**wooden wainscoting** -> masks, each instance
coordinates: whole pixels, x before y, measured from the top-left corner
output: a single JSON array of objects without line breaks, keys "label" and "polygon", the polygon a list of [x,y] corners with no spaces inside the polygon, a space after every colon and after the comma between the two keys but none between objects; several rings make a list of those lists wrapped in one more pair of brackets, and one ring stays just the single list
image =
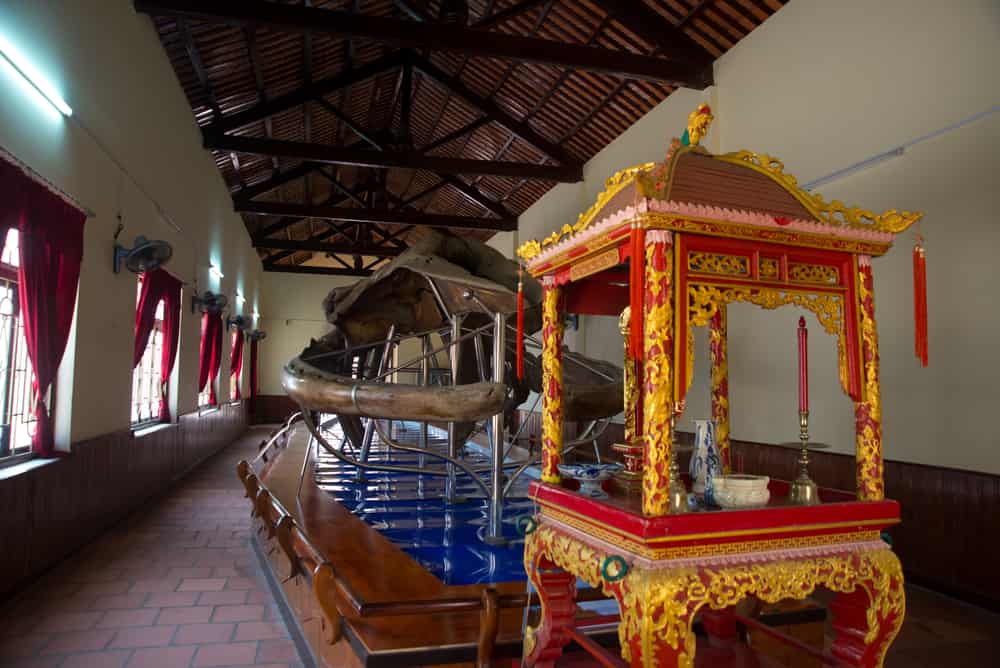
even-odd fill
[{"label": "wooden wainscoting", "polygon": [[71,455],[0,479],[0,600],[78,549],[139,506],[143,501],[167,489],[170,484],[206,458],[229,444],[246,430],[246,402],[238,404],[225,404],[218,409],[204,414],[193,413],[181,416],[178,422],[135,437],[131,431],[118,432],[73,444]]},{"label": "wooden wainscoting", "polygon": [[254,400],[255,404],[251,420],[252,424],[274,424],[283,422],[286,418],[299,410],[298,405],[286,395],[258,395]]},{"label": "wooden wainscoting", "polygon": [[[891,531],[895,551],[899,554],[908,578],[915,583],[994,610],[1000,610],[1000,525],[997,512],[1000,502],[1000,475],[888,460],[885,464],[886,496],[901,503],[902,523]],[[732,447],[734,470],[792,480],[796,474],[797,451],[772,445],[733,440]],[[821,486],[847,490],[855,490],[855,461],[852,455],[817,452],[811,455],[811,475]],[[541,413],[521,412],[519,419],[528,421],[521,435],[523,445],[540,443]],[[623,439],[623,425],[612,424],[599,440],[601,456],[618,461],[610,445]],[[593,459],[593,449],[582,446],[576,453],[581,460]],[[693,434],[680,432],[677,439],[682,442],[692,442]],[[685,471],[689,455],[682,455],[680,465]],[[575,425],[567,425],[567,434],[576,433]]]}]

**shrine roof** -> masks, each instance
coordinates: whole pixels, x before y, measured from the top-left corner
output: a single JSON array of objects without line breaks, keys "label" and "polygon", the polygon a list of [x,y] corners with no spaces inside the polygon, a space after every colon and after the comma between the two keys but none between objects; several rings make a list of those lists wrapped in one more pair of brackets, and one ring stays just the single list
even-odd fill
[{"label": "shrine roof", "polygon": [[745,151],[715,155],[699,146],[682,146],[680,140],[674,139],[663,163],[646,163],[620,171],[607,180],[605,189],[573,225],[567,224],[541,241],[533,240],[521,245],[517,252],[530,269],[540,267],[556,256],[625,225],[638,222],[645,227],[672,229],[675,220],[692,220],[718,225],[713,234],[745,236],[748,228],[781,230],[783,242],[801,245],[820,245],[843,242],[838,247],[844,250],[879,255],[888,250],[895,236],[917,221],[922,214],[891,209],[879,214],[837,201],[826,202],[822,196],[801,188],[794,176],[784,173],[784,164],[773,156]]}]

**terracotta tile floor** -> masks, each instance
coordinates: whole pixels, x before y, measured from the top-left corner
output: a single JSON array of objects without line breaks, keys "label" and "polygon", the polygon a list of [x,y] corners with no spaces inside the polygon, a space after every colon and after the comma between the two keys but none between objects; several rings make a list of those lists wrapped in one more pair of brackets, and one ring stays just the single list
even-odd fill
[{"label": "terracotta tile floor", "polygon": [[[268,429],[258,427],[197,469],[168,494],[133,515],[48,574],[0,612],[0,666],[7,668],[192,668],[251,666],[274,668],[303,668],[249,545],[249,507],[235,473],[235,465],[241,458],[251,458]],[[996,666],[1000,655],[1000,616],[916,587],[908,587],[907,619],[887,658],[886,668],[932,668],[940,666]],[[566,665],[592,665],[580,656]]]},{"label": "terracotta tile floor", "polygon": [[0,611],[0,666],[14,668],[197,668],[264,665],[270,668],[302,668],[249,543],[249,507],[234,471],[238,460],[252,457],[267,429],[254,429],[182,480],[168,495],[158,498],[46,575]]}]

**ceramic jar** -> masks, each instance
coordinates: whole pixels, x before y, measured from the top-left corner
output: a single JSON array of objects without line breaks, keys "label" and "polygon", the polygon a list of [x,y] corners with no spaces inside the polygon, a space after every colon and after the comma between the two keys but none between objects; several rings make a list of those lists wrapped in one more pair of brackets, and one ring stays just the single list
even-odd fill
[{"label": "ceramic jar", "polygon": [[692,490],[694,494],[704,497],[707,502],[714,503],[713,492],[713,481],[716,476],[722,475],[722,465],[715,439],[715,423],[710,420],[696,420],[695,447],[690,461],[689,472],[692,484]]}]

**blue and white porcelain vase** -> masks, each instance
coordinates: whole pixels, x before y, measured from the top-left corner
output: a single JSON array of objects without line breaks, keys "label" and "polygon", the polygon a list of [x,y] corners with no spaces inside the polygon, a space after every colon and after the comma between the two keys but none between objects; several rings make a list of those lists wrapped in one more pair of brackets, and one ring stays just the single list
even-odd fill
[{"label": "blue and white porcelain vase", "polygon": [[713,478],[722,474],[722,468],[718,450],[715,440],[715,423],[710,420],[696,420],[695,447],[691,458],[689,471],[692,484],[692,491],[697,495],[704,497],[706,502],[714,504]]}]

